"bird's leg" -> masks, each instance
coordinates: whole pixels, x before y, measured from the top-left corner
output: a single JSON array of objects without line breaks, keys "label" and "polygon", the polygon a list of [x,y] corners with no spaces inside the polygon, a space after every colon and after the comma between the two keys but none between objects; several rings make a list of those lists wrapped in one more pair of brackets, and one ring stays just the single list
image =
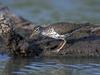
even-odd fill
[{"label": "bird's leg", "polygon": [[64,38],[63,40],[63,44],[59,47],[61,48],[59,48],[54,52],[59,52],[64,46],[66,44],[66,40]]}]

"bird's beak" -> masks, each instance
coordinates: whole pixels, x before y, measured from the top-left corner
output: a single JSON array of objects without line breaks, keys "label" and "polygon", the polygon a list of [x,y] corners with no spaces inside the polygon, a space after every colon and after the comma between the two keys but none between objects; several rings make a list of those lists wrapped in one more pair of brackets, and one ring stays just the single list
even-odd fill
[{"label": "bird's beak", "polygon": [[30,36],[31,39],[34,35],[33,32]]},{"label": "bird's beak", "polygon": [[31,38],[35,35],[32,31],[32,35],[31,33],[30,38]]},{"label": "bird's beak", "polygon": [[0,28],[0,36],[2,34],[2,30]]}]

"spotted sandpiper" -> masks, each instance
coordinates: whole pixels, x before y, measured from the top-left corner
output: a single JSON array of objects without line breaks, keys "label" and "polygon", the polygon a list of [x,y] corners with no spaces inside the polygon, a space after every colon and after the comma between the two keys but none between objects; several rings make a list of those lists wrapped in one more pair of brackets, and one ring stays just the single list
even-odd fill
[{"label": "spotted sandpiper", "polygon": [[38,26],[34,27],[32,34],[30,37],[31,38],[36,34],[42,35],[48,37],[50,37],[56,39],[60,39],[64,41],[62,45],[61,44],[60,48],[59,48],[55,51],[58,52],[63,48],[66,43],[66,39],[65,38],[69,37],[75,32],[79,31],[79,29],[83,26],[85,26],[83,24],[79,24],[71,23],[59,22],[61,23],[57,23],[51,24],[49,25],[44,27],[42,26]]}]

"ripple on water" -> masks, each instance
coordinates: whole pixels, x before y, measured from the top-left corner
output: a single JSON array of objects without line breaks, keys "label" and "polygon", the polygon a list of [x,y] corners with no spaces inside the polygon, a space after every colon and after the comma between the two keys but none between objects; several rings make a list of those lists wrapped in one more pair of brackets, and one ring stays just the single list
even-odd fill
[{"label": "ripple on water", "polygon": [[[77,59],[79,62],[76,61],[72,63],[73,59],[66,59],[66,62],[65,63],[61,62],[62,61],[63,61],[63,59],[59,60],[61,59],[57,59],[55,60],[57,61],[53,61],[56,59],[53,59],[53,57],[51,61],[51,59],[48,59],[44,58],[46,59],[41,60],[43,59],[36,59],[35,62],[32,58],[32,60],[28,59],[10,59],[3,61],[5,60],[1,60],[0,65],[0,71],[1,69],[0,74],[2,75],[6,75],[6,74],[10,75],[12,74],[13,75],[99,75],[100,73],[100,64],[98,63],[94,63],[92,62],[97,60],[91,60],[93,61],[89,60],[90,61],[86,60],[85,60],[84,64],[83,62],[81,62],[80,63],[80,59]],[[3,73],[1,72],[7,73],[5,74],[1,74]],[[71,62],[71,63],[68,62],[72,61]],[[0,56],[3,57],[5,56]],[[65,58],[64,60],[65,61]],[[82,61],[82,58],[81,60]]]},{"label": "ripple on water", "polygon": [[9,60],[9,57],[6,55],[0,55],[0,75],[2,75],[3,70],[4,72],[5,66],[6,65],[8,60]]},{"label": "ripple on water", "polygon": [[[66,75],[66,72],[70,71],[73,73],[70,75],[78,75],[76,74],[82,75],[80,74],[85,75],[99,75],[100,73],[100,67],[97,68],[96,67],[98,65],[100,66],[99,64],[98,64],[97,63],[95,67],[95,64],[92,65],[90,64],[78,64],[70,65],[66,64],[52,63],[52,61],[50,65],[50,62],[42,63],[38,62],[34,62],[34,63],[24,66],[24,68],[21,68],[19,72],[14,72],[21,75],[31,74],[30,75],[34,73],[35,74],[39,74],[44,75],[49,74],[56,75],[53,73],[58,73],[57,74],[59,75],[63,72],[64,75]],[[61,72],[59,73],[56,72]]]}]

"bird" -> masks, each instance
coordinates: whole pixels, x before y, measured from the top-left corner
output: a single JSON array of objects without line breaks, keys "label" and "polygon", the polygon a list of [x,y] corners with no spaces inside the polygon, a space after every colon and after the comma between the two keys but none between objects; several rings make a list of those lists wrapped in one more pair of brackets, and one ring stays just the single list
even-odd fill
[{"label": "bird", "polygon": [[74,23],[62,22],[58,22],[60,23],[56,23],[50,24],[46,26],[47,25],[43,26],[39,26],[41,25],[34,27],[34,28],[30,37],[31,38],[35,35],[37,35],[35,34],[41,35],[55,39],[59,39],[64,41],[63,42],[61,46],[56,50],[53,52],[58,52],[65,46],[66,42],[66,38],[69,37],[74,33],[80,30],[81,27],[89,25],[87,24],[78,24]]}]

